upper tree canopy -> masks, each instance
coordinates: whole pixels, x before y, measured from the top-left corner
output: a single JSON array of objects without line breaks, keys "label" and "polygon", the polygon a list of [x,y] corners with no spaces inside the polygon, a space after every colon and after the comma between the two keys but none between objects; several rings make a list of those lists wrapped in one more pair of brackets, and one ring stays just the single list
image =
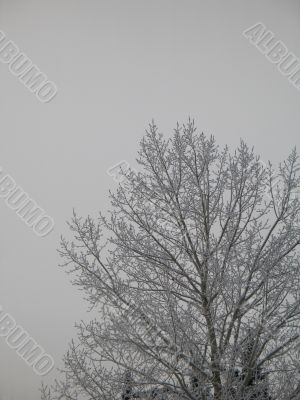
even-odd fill
[{"label": "upper tree canopy", "polygon": [[58,384],[51,395],[44,392],[44,397],[71,399],[113,399],[151,397],[182,399],[270,399],[300,399],[299,361],[298,357],[300,309],[299,251],[300,237],[300,204],[296,194],[299,187],[299,167],[295,149],[276,173],[270,164],[267,168],[243,141],[233,153],[216,145],[214,138],[198,133],[192,121],[177,127],[171,139],[165,139],[152,123],[141,143],[138,160],[139,172],[132,170],[120,171],[126,179],[111,196],[111,211],[97,220],[74,216],[70,224],[74,241],[63,240],[60,251],[65,267],[74,274],[74,283],[84,290],[89,301],[100,316],[88,324],[79,324],[79,347],[72,344],[65,358],[66,379]]}]

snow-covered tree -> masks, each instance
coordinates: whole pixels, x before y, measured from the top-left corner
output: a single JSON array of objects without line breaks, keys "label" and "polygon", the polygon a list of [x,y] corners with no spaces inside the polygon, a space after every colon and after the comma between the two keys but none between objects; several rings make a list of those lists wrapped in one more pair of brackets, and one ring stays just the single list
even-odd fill
[{"label": "snow-covered tree", "polygon": [[295,149],[275,172],[272,165],[266,166],[243,141],[234,152],[218,148],[213,137],[198,134],[193,122],[189,121],[186,125],[178,126],[170,139],[164,139],[153,122],[142,139],[138,158],[139,170],[120,170],[124,177],[116,193],[111,193],[111,212],[96,220],[89,217],[83,219],[74,214],[70,227],[75,239],[62,241],[60,252],[65,267],[74,277],[73,283],[82,289],[98,316],[94,321],[78,324],[78,345],[72,344],[64,360],[65,376],[44,399],[115,399],[148,398],[204,400],[300,399],[299,349],[300,295],[299,255],[300,233],[300,204],[296,194],[299,187],[299,165]]}]

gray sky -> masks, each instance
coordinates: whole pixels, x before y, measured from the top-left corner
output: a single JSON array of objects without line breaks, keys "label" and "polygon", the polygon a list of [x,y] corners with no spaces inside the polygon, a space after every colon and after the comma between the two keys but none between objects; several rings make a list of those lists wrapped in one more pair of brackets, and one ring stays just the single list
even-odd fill
[{"label": "gray sky", "polygon": [[[300,115],[299,110],[300,94],[257,49],[242,36],[242,31],[260,21],[300,58],[300,4],[298,0],[251,0],[184,0],[85,0],[0,0],[0,29],[60,88],[57,96],[50,103],[42,104],[10,72],[7,65],[0,63],[1,140],[0,151],[0,164],[55,221],[55,230],[48,236],[40,239],[0,198],[0,244],[0,303],[55,359],[57,367],[74,333],[74,323],[82,318],[88,319],[87,307],[78,291],[71,286],[69,279],[58,266],[59,260],[56,251],[61,233],[67,233],[65,221],[70,218],[73,206],[81,215],[94,214],[108,207],[107,191],[116,185],[105,170],[124,159],[133,165],[139,141],[148,123],[153,117],[163,132],[170,134],[177,121],[183,122],[190,116],[194,117],[200,130],[215,135],[219,143],[235,146],[242,137],[262,155],[263,160],[271,159],[275,163],[287,156],[292,146],[299,144]],[[39,398],[38,389],[41,380],[0,337],[0,396],[10,396],[17,400],[34,400]],[[57,374],[53,371],[44,380],[51,382]]]}]

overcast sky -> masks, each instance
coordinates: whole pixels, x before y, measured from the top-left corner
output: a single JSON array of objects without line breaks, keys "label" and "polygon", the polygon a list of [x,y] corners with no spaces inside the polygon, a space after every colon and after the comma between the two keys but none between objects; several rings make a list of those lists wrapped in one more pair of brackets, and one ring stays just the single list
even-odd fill
[{"label": "overcast sky", "polygon": [[[106,0],[0,0],[0,28],[59,88],[57,96],[47,104],[42,103],[10,73],[8,66],[0,63],[1,138],[0,149],[0,164],[15,180],[55,221],[55,228],[50,235],[40,239],[0,198],[0,264],[0,303],[54,359],[57,367],[74,333],[74,323],[82,318],[88,320],[87,307],[79,292],[69,284],[69,278],[58,266],[59,260],[56,251],[61,233],[68,235],[65,221],[70,218],[73,206],[81,215],[95,214],[108,208],[108,191],[116,186],[106,170],[121,160],[127,160],[133,167],[139,141],[148,123],[153,117],[162,131],[169,135],[177,122],[187,121],[188,116],[195,118],[199,130],[214,135],[219,143],[234,146],[243,138],[266,160],[270,159],[275,163],[286,157],[293,146],[299,144],[300,112],[300,94],[257,49],[243,37],[242,31],[260,21],[300,58],[300,0],[217,0]],[[4,339],[0,337],[0,398],[7,396],[17,400],[36,400],[41,379],[7,345]],[[50,383],[57,374],[52,371],[45,380]]]}]

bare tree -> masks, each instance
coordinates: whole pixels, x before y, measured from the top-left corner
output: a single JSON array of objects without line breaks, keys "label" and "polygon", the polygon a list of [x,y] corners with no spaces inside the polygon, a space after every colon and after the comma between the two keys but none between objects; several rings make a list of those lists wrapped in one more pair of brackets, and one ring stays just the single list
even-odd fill
[{"label": "bare tree", "polygon": [[72,343],[65,359],[65,379],[54,387],[52,399],[98,399],[145,398],[207,400],[300,399],[299,350],[300,292],[298,248],[300,241],[300,202],[295,194],[299,187],[299,166],[295,149],[276,172],[271,165],[265,166],[243,141],[232,154],[228,148],[219,149],[213,137],[198,134],[193,122],[189,121],[186,125],[178,126],[170,139],[164,139],[153,122],[142,140],[138,158],[140,173],[130,169],[121,171],[125,178],[116,193],[111,193],[111,209],[108,217],[101,215],[97,221],[90,217],[83,219],[74,214],[70,227],[74,235],[74,241],[62,240],[60,252],[65,267],[74,277],[73,283],[84,291],[92,307],[99,313],[99,317],[87,324],[82,322],[78,326],[79,346]]}]

